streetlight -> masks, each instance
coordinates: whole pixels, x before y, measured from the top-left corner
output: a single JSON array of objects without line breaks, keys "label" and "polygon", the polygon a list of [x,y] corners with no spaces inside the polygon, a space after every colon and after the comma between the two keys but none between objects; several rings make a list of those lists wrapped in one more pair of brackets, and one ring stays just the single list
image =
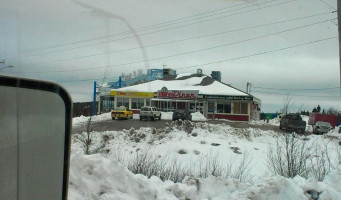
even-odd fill
[{"label": "streetlight", "polygon": [[0,68],[0,70],[2,70],[6,68],[14,68],[14,66],[10,66],[12,65]]}]

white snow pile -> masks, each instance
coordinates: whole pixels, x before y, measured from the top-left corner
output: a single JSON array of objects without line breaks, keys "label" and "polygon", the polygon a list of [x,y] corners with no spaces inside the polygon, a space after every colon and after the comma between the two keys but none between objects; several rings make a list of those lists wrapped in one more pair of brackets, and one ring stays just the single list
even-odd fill
[{"label": "white snow pile", "polygon": [[269,119],[269,121],[265,120],[267,119],[263,120],[256,121],[254,120],[249,122],[249,124],[262,125],[268,125],[279,126],[280,124],[280,118],[277,117],[273,119]]},{"label": "white snow pile", "polygon": [[[201,113],[199,112],[193,112],[195,113],[191,113],[192,117],[192,121],[207,121],[206,117]],[[162,118],[162,120],[172,120],[173,112],[161,112]]]},{"label": "white snow pile", "polygon": [[[107,120],[111,119],[111,114],[109,111],[108,113],[104,113],[99,115],[94,115],[91,120],[94,122]],[[72,122],[74,126],[80,125],[85,123],[89,120],[90,116],[85,116],[81,115],[80,117],[75,117]]]},{"label": "white snow pile", "polygon": [[148,178],[142,175],[134,175],[116,161],[110,160],[98,154],[86,156],[78,154],[72,156],[71,161],[69,184],[69,200],[91,200],[95,199],[104,200],[114,199],[115,200],[144,200],[161,199],[165,200],[188,199],[206,199],[223,200],[227,199],[236,200],[245,200],[249,199],[256,200],[284,200],[293,199],[308,200],[311,196],[305,191],[314,190],[320,193],[319,199],[324,200],[335,200],[340,199],[341,192],[341,181],[340,176],[329,175],[324,182],[318,182],[297,177],[290,179],[277,176],[261,178],[254,183],[240,183],[238,180],[218,178],[213,176],[198,179],[190,177],[186,177],[181,183],[174,183],[170,181],[162,181],[157,177]]},{"label": "white snow pile", "polygon": [[[134,129],[119,131],[91,132],[91,144],[90,151],[97,153],[90,155],[84,155],[84,144],[80,139],[86,137],[86,133],[72,135],[72,146],[69,187],[69,199],[73,200],[112,199],[132,200],[157,199],[179,199],[183,200],[210,199],[214,200],[227,199],[240,199],[265,200],[310,199],[311,194],[318,195],[320,200],[332,200],[340,199],[341,193],[341,175],[332,170],[322,181],[317,181],[313,178],[306,179],[298,176],[292,179],[274,175],[267,169],[267,160],[268,146],[276,144],[278,133],[271,131],[265,131],[253,128],[239,129],[223,124],[218,125],[199,122],[193,123],[192,122],[173,122],[162,129],[146,128]],[[302,136],[302,140],[307,141],[312,144],[319,143],[331,151],[338,147],[338,140],[318,135],[310,136]],[[333,166],[341,161],[336,154],[330,154]],[[237,175],[243,169],[246,173]],[[177,177],[177,181],[170,181]],[[176,174],[171,177],[170,173]],[[159,174],[158,177],[152,174]],[[230,169],[225,171],[221,169]]]},{"label": "white snow pile", "polygon": [[325,135],[326,137],[330,137],[341,140],[341,134],[339,132],[339,128],[340,130],[341,126],[336,126],[335,128],[331,130],[327,133]]}]

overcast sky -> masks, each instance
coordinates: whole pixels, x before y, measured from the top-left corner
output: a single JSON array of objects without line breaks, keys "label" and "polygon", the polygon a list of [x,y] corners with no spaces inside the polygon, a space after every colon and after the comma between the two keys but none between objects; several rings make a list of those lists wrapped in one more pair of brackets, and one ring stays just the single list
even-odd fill
[{"label": "overcast sky", "polygon": [[16,67],[0,70],[1,74],[55,81],[65,87],[70,93],[74,102],[92,101],[93,80],[100,82],[104,76],[114,79],[123,73],[130,73],[138,69],[162,68],[163,65],[177,70],[178,73],[189,72],[194,73],[200,67],[207,76],[213,71],[222,71],[222,81],[245,91],[247,82],[252,83],[251,93],[262,100],[262,111],[267,112],[275,112],[282,107],[284,98],[290,96],[296,107],[311,110],[319,103],[324,110],[332,106],[340,110],[341,106],[339,72],[336,4],[336,0],[261,0],[257,1],[231,0],[103,0],[70,1],[66,0],[50,1],[42,0],[3,0],[0,9],[0,60],[4,59],[6,64],[0,64],[0,68],[11,65]]}]

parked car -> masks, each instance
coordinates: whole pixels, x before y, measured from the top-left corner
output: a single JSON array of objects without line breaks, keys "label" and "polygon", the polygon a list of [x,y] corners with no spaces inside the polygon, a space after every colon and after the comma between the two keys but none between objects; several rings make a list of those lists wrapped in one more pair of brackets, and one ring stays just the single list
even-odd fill
[{"label": "parked car", "polygon": [[192,114],[187,110],[175,110],[173,113],[172,119],[173,121],[181,119],[182,120],[190,120],[191,122],[192,118]]},{"label": "parked car", "polygon": [[329,122],[332,127],[334,128],[336,126],[337,118],[335,115],[326,114],[322,113],[313,112],[309,114],[309,119],[308,123],[309,125],[313,125],[317,122],[319,121],[324,122]]},{"label": "parked car", "polygon": [[122,106],[118,107],[111,111],[111,114],[112,120],[115,120],[115,118],[126,119],[130,119],[128,118],[132,119],[133,117],[133,113],[130,109],[125,107],[126,106]]},{"label": "parked car", "polygon": [[313,126],[313,133],[316,134],[321,134],[326,133],[332,129],[333,128],[331,124],[329,122],[317,121]]},{"label": "parked car", "polygon": [[143,106],[145,107],[141,107],[140,112],[140,121],[144,120],[142,119],[146,119],[155,120],[157,117],[160,121],[161,119],[161,113],[156,107],[148,106]]},{"label": "parked car", "polygon": [[282,117],[280,121],[280,125],[279,127],[280,129],[284,129],[287,131],[292,130],[296,131],[300,131],[301,133],[305,133],[306,123],[298,113],[290,113],[292,114],[287,114]]}]

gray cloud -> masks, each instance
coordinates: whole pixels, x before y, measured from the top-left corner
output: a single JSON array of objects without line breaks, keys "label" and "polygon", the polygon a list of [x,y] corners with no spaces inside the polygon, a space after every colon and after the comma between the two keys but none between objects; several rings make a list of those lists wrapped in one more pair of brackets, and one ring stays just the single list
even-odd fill
[{"label": "gray cloud", "polygon": [[[316,25],[259,39],[194,53],[154,60],[152,59],[208,48],[301,26],[336,17],[335,12],[310,18],[235,32],[145,48],[145,57],[137,40],[123,21],[126,20],[136,32],[144,46],[238,29],[247,27],[322,13],[331,12],[331,8],[317,0],[309,0],[295,1],[271,7],[248,12],[244,11],[286,1],[255,1],[246,5],[253,5],[253,7],[232,11],[238,7],[222,10],[223,8],[247,2],[248,1],[224,1],[220,0],[208,1],[183,0],[161,1],[154,0],[144,1],[83,1],[125,20],[106,19],[92,13],[89,9],[83,8],[68,0],[62,0],[57,3],[43,1],[21,0],[13,1],[5,0],[2,5],[0,15],[0,60],[5,59],[7,64],[16,66],[16,69],[4,69],[1,73],[57,81],[84,80],[101,78],[110,71],[109,77],[118,77],[122,72],[127,73],[137,69],[146,69],[144,60],[149,59],[148,68],[161,68],[163,64],[173,68],[194,67],[177,70],[181,72],[195,72],[197,68],[202,68],[207,75],[213,70],[222,70],[223,81],[244,90],[247,82],[252,82],[254,86],[295,89],[300,88],[323,88],[339,86],[338,45],[337,39],[247,58],[202,66],[201,64],[230,59],[286,47],[330,37],[337,36],[337,27],[334,20]],[[75,101],[91,101],[93,81],[59,82],[69,90]],[[276,94],[284,91],[272,90],[261,90],[268,93],[253,93],[262,100],[264,112],[278,111],[284,96]],[[334,106],[340,109],[339,99],[332,97],[293,97],[297,105],[305,104],[308,110],[313,108],[317,103],[324,107]],[[292,95],[315,96],[339,96],[339,90],[316,91],[289,91]],[[140,28],[195,15],[185,22],[144,30]],[[220,9],[213,17],[206,14],[203,19],[198,14]],[[66,72],[36,73],[23,73],[26,72],[64,71]],[[137,49],[121,52],[116,51],[133,48]],[[117,34],[110,37],[103,37],[110,34]],[[98,69],[79,70],[94,67]],[[324,0],[331,4],[336,4],[332,1]],[[100,40],[88,40],[102,37]],[[201,22],[213,18],[217,19]]]}]

